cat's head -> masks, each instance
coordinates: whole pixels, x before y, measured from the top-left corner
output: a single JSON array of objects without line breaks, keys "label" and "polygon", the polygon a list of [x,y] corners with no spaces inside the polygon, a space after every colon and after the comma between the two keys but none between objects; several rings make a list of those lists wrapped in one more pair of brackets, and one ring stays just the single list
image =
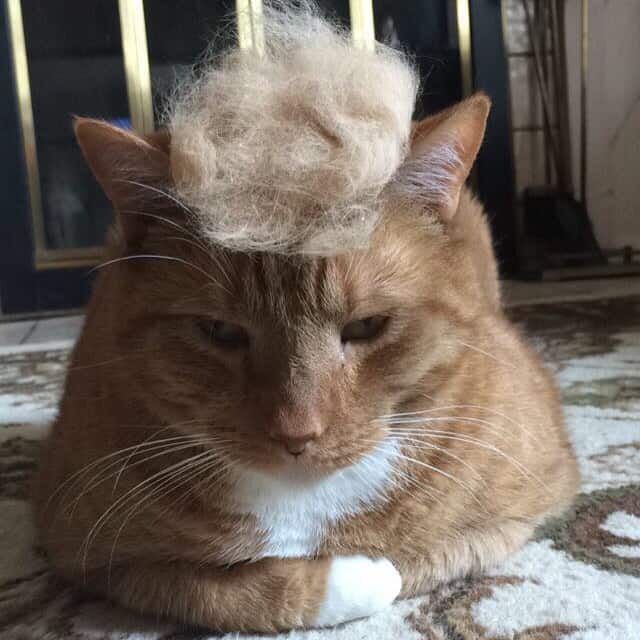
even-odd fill
[{"label": "cat's head", "polygon": [[[159,135],[143,138],[99,122],[80,120],[76,126],[78,138],[92,169],[119,211],[111,264],[107,263],[98,286],[101,302],[110,308],[114,343],[120,353],[137,356],[125,360],[124,376],[132,378],[131,403],[142,402],[160,423],[183,423],[181,430],[214,433],[246,463],[263,466],[304,463],[329,468],[342,465],[368,450],[383,433],[376,419],[424,396],[446,371],[447,363],[457,355],[455,340],[481,314],[490,312],[496,305],[495,267],[482,210],[462,188],[482,139],[489,101],[477,95],[450,111],[416,126],[410,154],[379,198],[381,214],[367,247],[327,256],[237,251],[215,246],[202,235],[189,212],[173,200],[170,190],[169,138]],[[124,161],[129,169],[139,162],[137,178],[122,182],[118,168]]]},{"label": "cat's head", "polygon": [[[76,135],[89,165],[114,205],[118,215],[110,245],[111,257],[102,270],[87,323],[105,326],[102,337],[114,357],[126,356],[116,383],[137,414],[190,433],[206,433],[237,462],[262,469],[299,468],[326,471],[347,465],[374,447],[385,434],[378,418],[418,401],[445,378],[448,364],[459,355],[458,341],[478,317],[494,311],[498,303],[495,265],[483,211],[463,188],[483,138],[490,100],[480,93],[446,111],[411,126],[411,104],[395,111],[379,104],[380,91],[343,97],[355,68],[349,68],[341,82],[332,78],[332,90],[343,102],[322,100],[347,117],[330,119],[327,110],[306,108],[323,93],[317,81],[298,83],[268,76],[279,95],[258,86],[265,110],[272,109],[266,123],[242,122],[224,106],[207,120],[197,102],[211,96],[190,94],[169,132],[140,136],[99,121],[77,119]],[[296,189],[286,166],[293,158],[300,188]],[[249,150],[261,159],[250,161],[246,145],[258,136],[261,144]],[[376,59],[360,51],[355,69]],[[255,102],[236,95],[239,104],[249,102],[259,122]],[[194,121],[185,125],[189,104],[194,111]],[[252,182],[242,179],[242,157]],[[295,57],[289,42],[287,65]],[[303,158],[305,142],[313,162]],[[325,73],[340,73],[329,63]],[[248,62],[236,61],[244,74]],[[226,121],[231,133],[219,130]],[[402,99],[414,99],[410,89]]]}]

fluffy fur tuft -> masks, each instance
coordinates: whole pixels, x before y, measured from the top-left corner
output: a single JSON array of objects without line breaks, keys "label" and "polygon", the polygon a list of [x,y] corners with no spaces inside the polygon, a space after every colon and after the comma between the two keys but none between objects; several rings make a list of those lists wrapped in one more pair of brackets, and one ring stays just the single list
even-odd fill
[{"label": "fluffy fur tuft", "polygon": [[172,135],[171,165],[177,195],[193,210],[204,236],[216,244],[243,251],[330,253],[365,246],[380,214],[376,198],[406,157],[418,81],[414,69],[402,54],[379,44],[375,53],[353,48],[349,33],[325,21],[309,3],[294,11],[288,3],[272,3],[263,16],[267,47],[263,56],[233,48],[182,87],[169,110],[168,125]]}]

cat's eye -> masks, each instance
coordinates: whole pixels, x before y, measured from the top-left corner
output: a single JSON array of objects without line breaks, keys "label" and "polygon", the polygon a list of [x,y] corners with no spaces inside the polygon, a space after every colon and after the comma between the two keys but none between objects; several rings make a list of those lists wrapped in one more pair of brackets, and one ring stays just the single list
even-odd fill
[{"label": "cat's eye", "polygon": [[236,324],[215,320],[203,319],[198,319],[197,324],[198,329],[203,337],[213,344],[224,348],[231,349],[246,347],[249,343],[249,335],[245,329],[241,326]]},{"label": "cat's eye", "polygon": [[352,342],[361,342],[374,340],[382,333],[388,321],[388,317],[380,315],[375,315],[350,322],[343,327],[341,334],[341,339],[343,343]]}]

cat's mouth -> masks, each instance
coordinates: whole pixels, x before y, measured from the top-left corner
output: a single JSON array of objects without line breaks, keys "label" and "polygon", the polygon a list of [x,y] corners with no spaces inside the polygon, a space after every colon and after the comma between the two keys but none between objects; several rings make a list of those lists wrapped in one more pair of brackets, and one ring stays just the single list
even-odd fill
[{"label": "cat's mouth", "polygon": [[368,441],[372,443],[355,442],[348,446],[343,445],[337,450],[329,444],[314,443],[298,453],[293,454],[282,447],[274,446],[270,444],[263,448],[253,447],[249,449],[245,449],[237,456],[240,466],[264,473],[274,477],[280,477],[300,481],[318,479],[354,465],[359,460],[369,454],[372,448],[373,441]]},{"label": "cat's mouth", "polygon": [[340,462],[329,458],[319,458],[312,453],[306,451],[298,455],[292,455],[286,452],[277,451],[275,455],[253,456],[245,461],[245,465],[263,473],[275,476],[293,477],[299,479],[321,477],[334,471],[341,466]]}]

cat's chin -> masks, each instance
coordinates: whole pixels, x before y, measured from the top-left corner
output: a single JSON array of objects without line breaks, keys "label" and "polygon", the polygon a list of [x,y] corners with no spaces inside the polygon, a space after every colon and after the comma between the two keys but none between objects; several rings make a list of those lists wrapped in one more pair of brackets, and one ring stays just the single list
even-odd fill
[{"label": "cat's chin", "polygon": [[314,463],[293,458],[290,460],[284,459],[280,462],[272,461],[268,463],[260,463],[251,465],[252,470],[280,479],[298,482],[303,482],[321,478],[330,474],[340,467],[336,465],[323,463]]},{"label": "cat's chin", "polygon": [[252,470],[285,481],[303,483],[321,479],[349,466],[353,461],[353,457],[340,457],[321,459],[303,454],[297,457],[288,454],[284,454],[267,460],[253,461],[245,466]]}]

